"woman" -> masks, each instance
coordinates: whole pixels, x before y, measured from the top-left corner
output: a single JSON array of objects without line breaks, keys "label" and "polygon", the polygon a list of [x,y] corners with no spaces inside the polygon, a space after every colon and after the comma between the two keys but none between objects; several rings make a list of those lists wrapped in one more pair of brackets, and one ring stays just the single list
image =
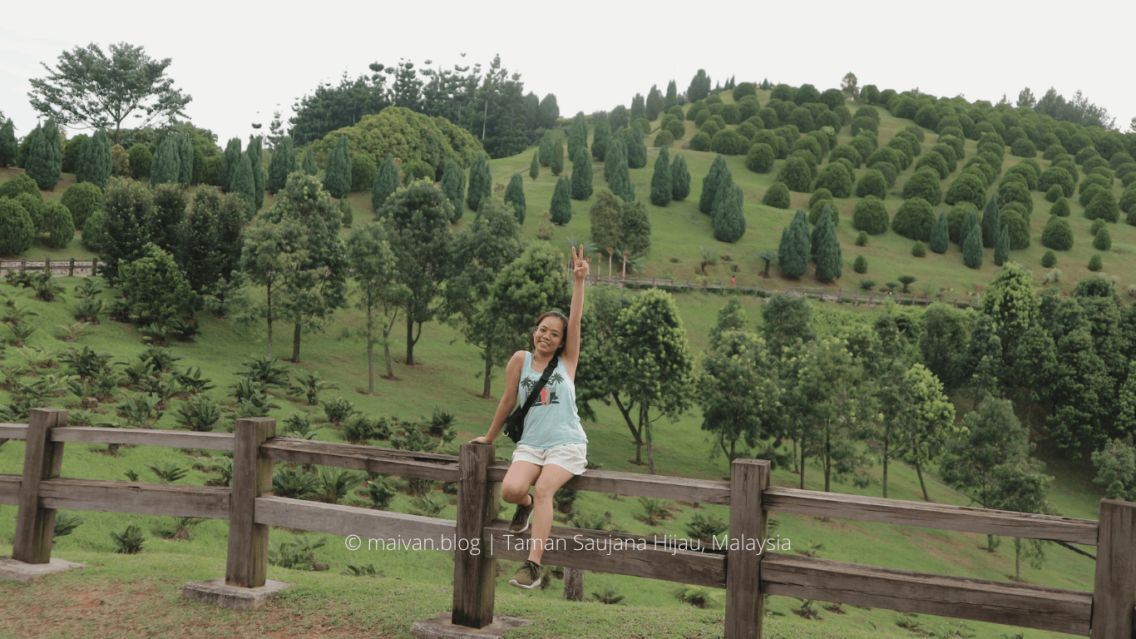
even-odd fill
[{"label": "woman", "polygon": [[[509,529],[517,535],[527,530],[532,519],[531,545],[528,559],[509,583],[520,588],[531,589],[540,586],[540,563],[553,521],[553,496],[570,478],[585,472],[587,440],[576,409],[574,379],[580,352],[580,328],[584,294],[584,282],[590,270],[581,248],[572,247],[574,285],[569,317],[552,310],[541,315],[530,337],[531,352],[521,351],[515,352],[507,364],[505,389],[488,434],[470,441],[493,444],[518,399],[525,400],[555,355],[559,357],[557,367],[527,413],[522,437],[512,457],[512,463],[502,483],[502,499],[518,506]],[[529,488],[535,484],[534,494],[530,497]]]}]

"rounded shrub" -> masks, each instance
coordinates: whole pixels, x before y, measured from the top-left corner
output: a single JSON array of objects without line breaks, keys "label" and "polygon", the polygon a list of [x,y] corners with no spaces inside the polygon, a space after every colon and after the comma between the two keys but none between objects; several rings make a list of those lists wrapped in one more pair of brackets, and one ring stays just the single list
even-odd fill
[{"label": "rounded shrub", "polygon": [[1059,143],[1051,144],[1046,147],[1042,155],[1043,159],[1052,160],[1056,159],[1057,156],[1063,154],[1067,154],[1066,148]]},{"label": "rounded shrub", "polygon": [[816,188],[811,195],[809,199],[809,203],[810,211],[817,202],[824,200],[833,200],[833,193],[826,188]]},{"label": "rounded shrub", "polygon": [[859,231],[856,238],[855,243],[858,246],[865,246],[868,244],[869,238],[868,234],[864,231]]},{"label": "rounded shrub", "polygon": [[775,157],[772,147],[768,144],[759,142],[751,145],[747,154],[746,161],[746,167],[750,170],[759,173],[768,173],[774,165]]},{"label": "rounded shrub", "polygon": [[935,220],[932,206],[926,200],[916,197],[905,201],[896,212],[891,224],[893,230],[898,234],[907,238],[926,242],[930,240],[930,232]]},{"label": "rounded shrub", "polygon": [[939,115],[932,106],[924,106],[918,110],[914,118],[917,124],[929,130],[935,130],[938,124],[939,119]]},{"label": "rounded shrub", "polygon": [[860,254],[854,261],[853,265],[853,269],[856,273],[861,274],[867,273],[868,269],[868,263],[866,257]]},{"label": "rounded shrub", "polygon": [[1111,189],[1112,185],[1110,180],[1105,176],[1097,174],[1087,174],[1082,182],[1078,185],[1078,192],[1082,193],[1092,185],[1098,185],[1107,189]]},{"label": "rounded shrub", "polygon": [[879,235],[885,233],[889,227],[889,216],[883,201],[874,195],[869,195],[858,201],[853,211],[852,224],[855,229],[873,235]]},{"label": "rounded shrub", "polygon": [[129,164],[134,178],[140,178],[149,177],[153,158],[151,151],[147,145],[140,143],[136,143],[129,148],[128,152]]},{"label": "rounded shrub", "polygon": [[58,201],[50,201],[45,204],[43,210],[43,220],[42,224],[43,230],[47,235],[47,244],[54,248],[64,248],[68,246],[75,236],[75,226],[72,220],[72,216],[67,207]]},{"label": "rounded shrub", "polygon": [[749,122],[747,121],[737,127],[736,131],[749,141],[752,142],[760,129],[759,129]]},{"label": "rounded shrub", "polygon": [[70,211],[74,225],[81,230],[87,219],[97,210],[102,208],[104,201],[102,190],[97,186],[88,182],[79,182],[69,187],[64,193],[60,201]]},{"label": "rounded shrub", "polygon": [[751,96],[737,103],[738,104],[740,120],[744,122],[757,115],[761,108],[756,98]]},{"label": "rounded shrub", "polygon": [[859,106],[855,112],[853,117],[866,117],[871,119],[878,123],[880,119],[879,111],[875,107],[867,105]]},{"label": "rounded shrub", "polygon": [[1007,204],[1014,202],[1020,203],[1025,209],[1027,217],[1033,213],[1033,201],[1030,193],[1026,186],[1019,182],[1015,181],[1003,181],[999,188],[998,195],[1000,201]]},{"label": "rounded shrub", "polygon": [[812,172],[807,162],[799,156],[790,156],[777,176],[776,181],[783,183],[792,191],[801,192],[809,192],[812,181]]},{"label": "rounded shrub", "polygon": [[952,206],[963,201],[973,203],[976,207],[984,205],[986,200],[985,187],[980,177],[973,173],[963,172],[953,180],[944,197],[944,202]]},{"label": "rounded shrub", "polygon": [[747,138],[731,128],[720,131],[713,136],[711,146],[711,151],[725,155],[745,155],[751,143]]},{"label": "rounded shrub", "polygon": [[1076,164],[1081,165],[1095,157],[1100,157],[1099,153],[1093,146],[1086,146],[1074,152],[1074,160]]},{"label": "rounded shrub", "polygon": [[[402,175],[403,183],[407,185],[416,180],[429,179],[432,183],[435,179],[435,171],[433,166],[422,160],[416,160],[400,164],[400,170]],[[363,188],[368,188],[372,184],[368,184]],[[372,181],[374,174],[372,172]]]},{"label": "rounded shrub", "polygon": [[697,127],[701,127],[711,117],[711,113],[707,108],[696,111],[693,120]]},{"label": "rounded shrub", "polygon": [[1118,207],[1120,211],[1126,214],[1131,215],[1136,212],[1136,188],[1127,188],[1122,194],[1118,201]]},{"label": "rounded shrub", "polygon": [[1082,169],[1086,174],[1097,168],[1109,168],[1109,161],[1098,155],[1089,158],[1082,163]]},{"label": "rounded shrub", "polygon": [[699,127],[699,131],[704,133],[712,138],[722,129],[716,121],[710,118]]},{"label": "rounded shrub", "polygon": [[916,172],[904,185],[902,195],[903,199],[921,198],[932,206],[938,205],[942,200],[942,190],[940,181],[937,175],[933,170],[925,169]]},{"label": "rounded shrub", "polygon": [[1046,192],[1046,200],[1052,203],[1058,199],[1064,197],[1064,191],[1061,185],[1057,184],[1053,184]]},{"label": "rounded shrub", "polygon": [[953,172],[957,167],[958,156],[955,152],[954,148],[947,144],[941,142],[931,146],[931,152],[936,152],[940,154],[946,164],[948,173]]},{"label": "rounded shrub", "polygon": [[1094,272],[1100,271],[1103,267],[1102,259],[1099,254],[1093,254],[1090,259],[1087,266],[1088,270]]},{"label": "rounded shrub", "polygon": [[[1041,261],[1042,267],[1047,268],[1051,268],[1055,266],[1057,262],[1056,254],[1051,250],[1047,250],[1043,255]],[[1043,246],[1044,244],[1044,237],[1043,239]]]},{"label": "rounded shrub", "polygon": [[961,245],[965,238],[961,234],[963,223],[967,216],[973,213],[977,218],[979,215],[979,209],[971,202],[963,201],[954,205],[947,214],[948,232],[950,241]]},{"label": "rounded shrub", "polygon": [[1111,169],[1116,170],[1122,165],[1136,162],[1132,155],[1124,151],[1120,151],[1113,154],[1109,161],[1109,165]]},{"label": "rounded shrub", "polygon": [[1051,168],[1062,168],[1069,174],[1075,185],[1078,181],[1080,176],[1080,172],[1078,168],[1071,160],[1066,159],[1052,162]]},{"label": "rounded shrub", "polygon": [[912,256],[921,258],[926,256],[926,245],[921,241],[916,241],[913,246],[911,252]]},{"label": "rounded shrub", "polygon": [[1098,219],[1094,220],[1090,228],[1090,234],[1094,236],[1102,229],[1106,227],[1107,223],[1102,219]]},{"label": "rounded shrub", "polygon": [[739,124],[743,119],[741,116],[741,111],[739,105],[735,103],[731,104],[725,104],[721,110],[720,114],[727,124]]},{"label": "rounded shrub", "polygon": [[757,117],[760,118],[764,125],[764,128],[773,129],[780,126],[780,119],[777,111],[767,106],[760,109],[757,113]]},{"label": "rounded shrub", "polygon": [[832,111],[828,111],[821,114],[817,120],[817,125],[820,127],[828,127],[832,128],[834,132],[842,129],[843,123],[839,115]]},{"label": "rounded shrub", "polygon": [[23,207],[16,200],[8,198],[0,198],[0,255],[16,255],[24,252],[30,247],[34,238],[35,230],[31,217]]},{"label": "rounded shrub", "polygon": [[914,155],[908,140],[901,138],[894,138],[886,144],[886,148],[891,148],[897,151],[903,160],[903,171],[909,166],[914,159]]},{"label": "rounded shrub", "polygon": [[869,168],[880,172],[884,176],[887,187],[891,188],[894,184],[898,176],[898,172],[893,164],[886,162],[877,162],[877,163],[870,165]]},{"label": "rounded shrub", "polygon": [[839,225],[839,216],[836,208],[832,200],[820,200],[810,205],[808,217],[809,224],[815,226],[818,222],[825,209],[829,210],[834,226]]},{"label": "rounded shrub", "polygon": [[1048,197],[1049,191],[1055,186],[1059,187],[1061,191],[1061,196],[1070,197],[1074,195],[1075,183],[1073,178],[1065,168],[1059,167],[1051,167],[1043,171],[1038,181],[1038,189],[1046,192]]},{"label": "rounded shrub", "polygon": [[1056,200],[1050,210],[1050,215],[1061,217],[1068,217],[1070,214],[1070,209],[1067,198],[1061,197]]},{"label": "rounded shrub", "polygon": [[790,195],[788,187],[783,182],[775,182],[765,193],[762,199],[762,204],[772,207],[782,209],[788,209],[790,205]]},{"label": "rounded shrub", "polygon": [[1084,214],[1086,218],[1091,220],[1102,219],[1106,221],[1116,223],[1119,219],[1119,208],[1117,199],[1110,190],[1100,189],[1093,197],[1085,210]]},{"label": "rounded shrub", "polygon": [[34,180],[23,172],[16,175],[16,176],[0,185],[0,198],[14,198],[21,193],[26,193],[38,196],[42,201],[42,194]]},{"label": "rounded shrub", "polygon": [[829,155],[830,163],[842,158],[846,159],[852,164],[853,168],[859,169],[863,160],[859,152],[853,146],[846,144],[842,144],[833,148]]},{"label": "rounded shrub", "polygon": [[102,250],[105,245],[107,233],[105,227],[105,215],[102,209],[98,209],[88,217],[82,230],[81,241],[83,245],[89,249],[97,252]]},{"label": "rounded shrub", "polygon": [[[856,197],[864,197],[873,196],[882,200],[886,197],[888,185],[885,176],[879,170],[873,169],[867,169],[864,174],[856,185],[855,191]],[[886,166],[892,166],[888,163]]]},{"label": "rounded shrub", "polygon": [[943,156],[939,151],[933,150],[920,157],[914,166],[917,172],[925,167],[929,167],[935,170],[940,179],[946,179],[949,175],[951,171],[949,165]]},{"label": "rounded shrub", "polygon": [[874,133],[878,133],[878,122],[872,119],[863,117],[854,117],[850,124],[850,131],[853,136],[855,136],[862,131],[870,131]]},{"label": "rounded shrub", "polygon": [[844,198],[851,197],[853,185],[852,178],[852,174],[848,171],[843,163],[838,162],[836,163],[830,163],[818,176],[816,183],[817,188],[825,188],[832,192],[833,197],[840,198]]},{"label": "rounded shrub", "polygon": [[709,151],[711,148],[711,137],[703,131],[700,131],[693,136],[692,136],[688,144],[690,149],[696,151]]},{"label": "rounded shrub", "polygon": [[1093,248],[1102,251],[1107,251],[1111,249],[1112,243],[1110,232],[1107,227],[1105,227],[1095,234],[1092,244]]},{"label": "rounded shrub", "polygon": [[669,132],[674,140],[682,139],[686,133],[685,122],[676,120],[669,123],[666,127],[667,132]]},{"label": "rounded shrub", "polygon": [[720,114],[724,106],[721,102],[719,96],[712,96],[713,100],[707,99],[708,109],[712,117]]},{"label": "rounded shrub", "polygon": [[896,168],[897,172],[904,169],[903,160],[895,150],[891,148],[884,147],[876,150],[868,156],[867,165],[872,166],[879,162],[887,162],[891,164]]},{"label": "rounded shrub", "polygon": [[45,203],[39,193],[33,195],[26,193],[21,193],[13,198],[24,210],[32,221],[33,227],[37,233],[43,231],[43,211]]},{"label": "rounded shrub", "polygon": [[667,114],[675,117],[681,120],[684,119],[685,115],[683,107],[678,105],[674,105],[667,112]]},{"label": "rounded shrub", "polygon": [[1065,251],[1071,249],[1074,243],[1073,234],[1069,222],[1064,218],[1055,215],[1051,215],[1042,233],[1041,240],[1041,244],[1049,249]]},{"label": "rounded shrub", "polygon": [[792,143],[791,148],[791,152],[801,150],[805,150],[813,154],[816,163],[823,162],[824,150],[818,140],[811,136],[803,136]]},{"label": "rounded shrub", "polygon": [[644,135],[646,135],[650,133],[652,129],[651,121],[641,117],[636,119],[632,125],[638,126]]},{"label": "rounded shrub", "polygon": [[668,147],[674,143],[674,138],[668,130],[663,130],[655,136],[653,143],[653,147]]},{"label": "rounded shrub", "polygon": [[913,157],[919,157],[922,152],[922,144],[914,134],[909,131],[904,130],[898,132],[894,138],[904,140],[907,142]]},{"label": "rounded shrub", "polygon": [[1010,246],[1010,250],[1021,250],[1030,247],[1030,232],[1028,218],[1020,214],[1020,211],[1007,207],[1000,211],[1000,220],[1003,226],[1008,229]]}]

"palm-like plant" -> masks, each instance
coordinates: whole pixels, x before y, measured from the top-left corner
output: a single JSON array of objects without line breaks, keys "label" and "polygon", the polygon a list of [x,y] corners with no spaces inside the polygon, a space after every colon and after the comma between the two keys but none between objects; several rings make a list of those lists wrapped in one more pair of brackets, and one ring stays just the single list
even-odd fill
[{"label": "palm-like plant", "polygon": [[219,473],[220,477],[207,480],[206,485],[213,486],[230,486],[232,477],[233,467],[232,459],[228,457],[221,457],[208,466],[207,471]]},{"label": "palm-like plant", "polygon": [[290,541],[281,542],[278,546],[274,541],[268,551],[268,562],[275,566],[300,570],[312,570],[316,568],[314,552],[325,545],[326,541],[322,539],[314,541],[309,540],[306,535],[301,535]]},{"label": "palm-like plant", "polygon": [[639,502],[644,510],[644,517],[648,525],[653,526],[657,525],[658,520],[667,518],[669,514],[665,507],[659,499],[640,497]]},{"label": "palm-like plant", "polygon": [[183,358],[173,355],[169,350],[152,346],[139,355],[139,359],[147,364],[154,373],[164,373],[173,371],[176,362]]},{"label": "palm-like plant", "polygon": [[116,547],[115,553],[134,554],[141,551],[146,539],[140,528],[136,525],[131,524],[123,533],[110,532]]},{"label": "palm-like plant", "polygon": [[191,367],[183,371],[178,371],[174,373],[174,380],[187,392],[193,394],[201,393],[216,388],[212,384],[212,380],[202,376],[200,367]]},{"label": "palm-like plant", "polygon": [[284,420],[284,426],[281,433],[282,436],[309,440],[314,438],[315,434],[312,430],[312,422],[309,416],[299,413],[293,413]]},{"label": "palm-like plant", "polygon": [[146,395],[137,394],[129,397],[119,405],[119,415],[125,419],[128,428],[136,428],[151,429],[156,422],[161,419],[162,413],[156,410],[156,402]]},{"label": "palm-like plant", "polygon": [[148,463],[146,465],[158,478],[162,483],[172,483],[185,477],[189,473],[175,464],[167,462],[168,463]]},{"label": "palm-like plant", "polygon": [[10,323],[7,327],[11,334],[10,342],[15,346],[20,347],[24,346],[27,339],[38,330],[38,327],[33,326],[22,320],[19,320],[13,323]]},{"label": "palm-like plant", "polygon": [[251,357],[241,364],[245,370],[238,372],[238,376],[245,378],[264,386],[275,386],[281,388],[288,388],[290,373],[289,369],[277,359],[259,355]]},{"label": "palm-like plant", "polygon": [[901,275],[898,279],[903,286],[902,291],[904,293],[908,293],[910,284],[914,283],[917,279],[913,276],[907,275]]},{"label": "palm-like plant", "polygon": [[337,503],[353,489],[365,482],[366,478],[352,471],[327,467],[319,467],[317,473],[319,484],[316,495],[317,500],[326,503]]},{"label": "palm-like plant", "polygon": [[177,423],[191,431],[198,432],[211,432],[216,424],[221,418],[221,411],[219,406],[206,396],[199,396],[191,400],[183,402],[178,406],[175,416]]},{"label": "palm-like plant", "polygon": [[593,591],[592,596],[597,601],[604,604],[615,605],[627,605],[621,603],[625,596],[619,595],[615,589],[610,587],[601,592],[597,591]]},{"label": "palm-like plant", "polygon": [[55,351],[49,351],[41,347],[31,346],[16,348],[17,351],[25,361],[31,375],[38,375],[39,368],[52,366],[56,355]]},{"label": "palm-like plant", "polygon": [[319,401],[318,395],[321,391],[340,388],[337,383],[322,380],[316,372],[302,371],[296,375],[296,385],[292,386],[290,392],[297,395],[305,395],[309,405],[317,405]]},{"label": "palm-like plant", "polygon": [[19,305],[15,298],[9,298],[6,304],[6,309],[3,321],[10,324],[15,324],[26,320],[32,317],[38,316],[38,313],[30,310]]},{"label": "palm-like plant", "polygon": [[83,322],[79,322],[66,325],[56,325],[61,330],[57,338],[66,342],[74,342],[81,338],[90,334],[91,330],[90,324]]},{"label": "palm-like plant", "polygon": [[719,258],[719,254],[717,250],[709,247],[700,247],[700,252],[702,259],[700,265],[700,270],[703,275],[706,275],[705,270],[706,266],[711,266],[717,264]]},{"label": "palm-like plant", "polygon": [[32,287],[35,292],[35,298],[46,302],[50,302],[54,301],[56,297],[61,297],[65,289],[57,284],[50,271],[46,271],[38,274],[34,277]]},{"label": "palm-like plant", "polygon": [[762,272],[762,276],[768,278],[769,276],[769,270],[772,263],[778,260],[779,255],[777,250],[770,250],[762,250],[757,253],[758,258],[764,261],[764,267]]},{"label": "palm-like plant", "polygon": [[377,571],[371,563],[364,565],[358,565],[348,564],[340,573],[341,575],[354,576],[374,576],[381,577],[386,575],[383,571]]},{"label": "palm-like plant", "polygon": [[320,486],[319,478],[314,474],[305,472],[298,468],[285,468],[275,472],[273,478],[272,491],[276,496],[299,499],[310,497],[318,491]]},{"label": "palm-like plant", "polygon": [[446,505],[430,495],[420,497],[417,497],[412,500],[412,508],[418,514],[425,516],[436,516]]},{"label": "palm-like plant", "polygon": [[106,312],[106,306],[103,300],[91,297],[82,299],[73,307],[75,319],[81,321],[93,324],[99,324],[99,316]]},{"label": "palm-like plant", "polygon": [[88,277],[83,279],[79,284],[75,286],[74,291],[75,295],[80,299],[89,299],[95,297],[100,294],[103,290],[96,279],[92,277]]}]

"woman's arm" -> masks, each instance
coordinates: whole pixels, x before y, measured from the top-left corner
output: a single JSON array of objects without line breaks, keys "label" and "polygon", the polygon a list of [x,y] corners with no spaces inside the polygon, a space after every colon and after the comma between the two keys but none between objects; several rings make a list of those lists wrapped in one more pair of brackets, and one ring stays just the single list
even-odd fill
[{"label": "woman's arm", "polygon": [[581,246],[578,253],[576,247],[572,247],[574,286],[567,330],[567,342],[561,356],[570,378],[574,381],[575,374],[580,354],[580,342],[581,320],[583,311],[585,280],[589,271],[589,263],[583,258],[583,247]]},{"label": "woman's arm", "polygon": [[525,360],[526,351],[517,351],[510,359],[506,366],[505,387],[500,401],[491,424],[490,429],[486,436],[474,438],[470,443],[485,443],[492,444],[502,429],[505,421],[516,405],[518,388],[522,367]]}]

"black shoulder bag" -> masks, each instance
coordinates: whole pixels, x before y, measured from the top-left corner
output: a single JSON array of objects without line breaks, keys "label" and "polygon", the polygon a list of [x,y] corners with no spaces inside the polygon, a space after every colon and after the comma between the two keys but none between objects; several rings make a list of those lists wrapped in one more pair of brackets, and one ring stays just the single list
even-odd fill
[{"label": "black shoulder bag", "polygon": [[548,381],[558,364],[558,356],[555,355],[546,367],[541,377],[530,393],[522,407],[516,409],[510,414],[505,423],[504,430],[505,434],[515,443],[519,442],[523,434],[525,420],[527,413],[537,397]]}]

